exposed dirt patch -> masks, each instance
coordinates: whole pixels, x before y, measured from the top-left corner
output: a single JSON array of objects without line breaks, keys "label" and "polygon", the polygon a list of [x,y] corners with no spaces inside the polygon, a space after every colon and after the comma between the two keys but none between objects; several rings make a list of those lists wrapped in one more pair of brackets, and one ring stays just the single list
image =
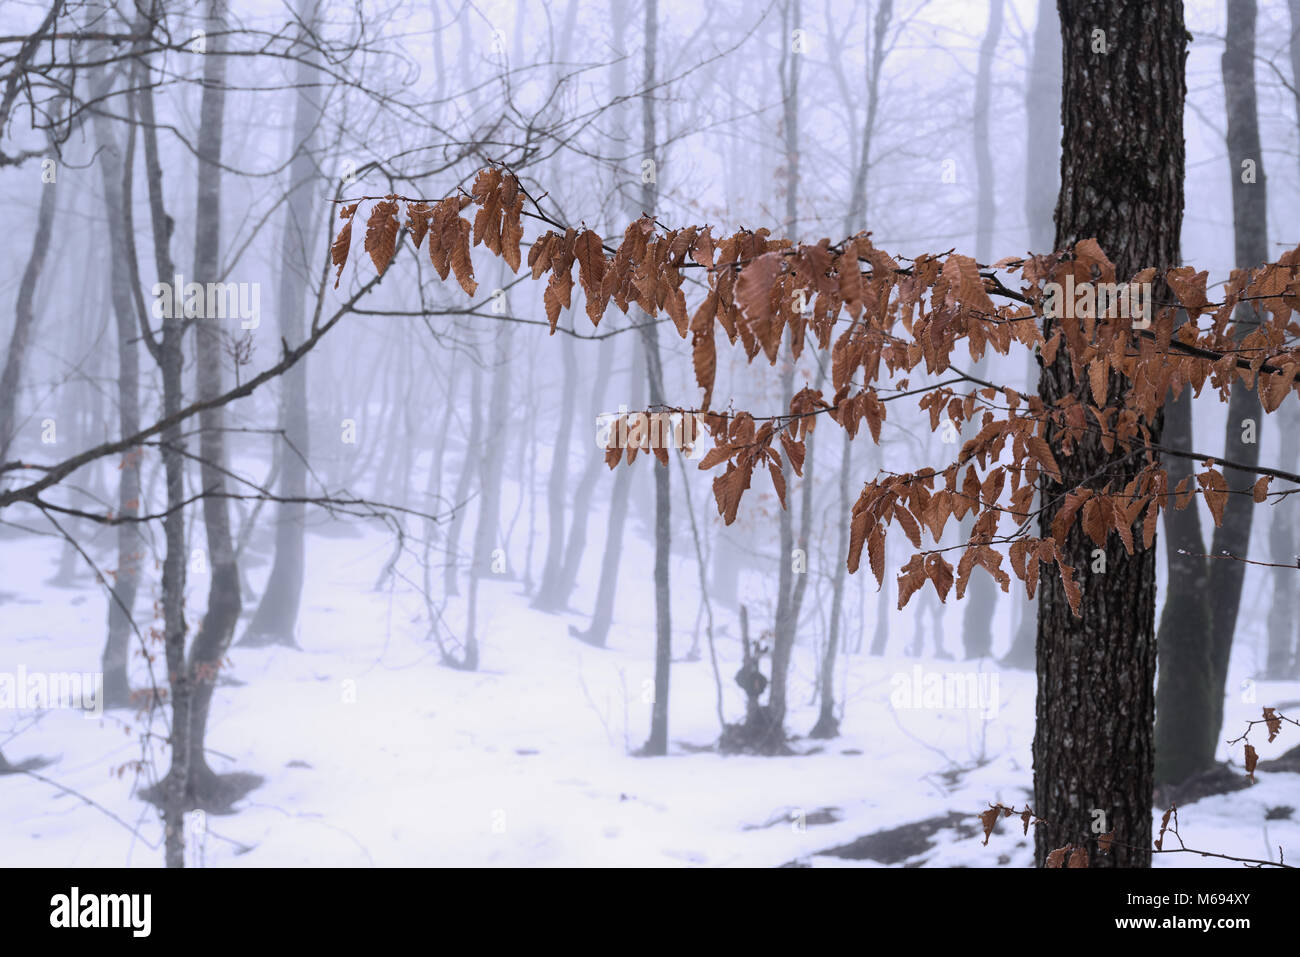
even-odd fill
[{"label": "exposed dirt patch", "polygon": [[898,864],[924,853],[934,846],[933,835],[944,829],[955,829],[961,838],[974,836],[977,817],[970,813],[951,812],[947,815],[930,818],[863,836],[845,845],[821,851],[816,854],[854,860],[871,860],[886,864]]}]

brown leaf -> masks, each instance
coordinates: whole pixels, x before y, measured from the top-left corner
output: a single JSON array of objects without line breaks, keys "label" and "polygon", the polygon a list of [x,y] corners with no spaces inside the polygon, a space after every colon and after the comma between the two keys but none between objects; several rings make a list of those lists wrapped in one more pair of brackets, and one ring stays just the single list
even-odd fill
[{"label": "brown leaf", "polygon": [[375,205],[368,220],[364,248],[370,255],[378,273],[383,274],[394,256],[396,247],[396,239],[399,228],[397,202],[390,200],[382,200]]},{"label": "brown leaf", "polygon": [[984,837],[983,846],[987,846],[989,839],[997,822],[1002,816],[1002,808],[999,806],[993,806],[979,815],[984,832]]},{"label": "brown leaf", "polygon": [[579,278],[585,293],[589,298],[598,295],[604,281],[607,265],[601,239],[597,233],[588,229],[578,234],[574,246],[574,253],[579,266]]},{"label": "brown leaf", "polygon": [[692,349],[693,353],[693,363],[697,384],[703,391],[702,409],[706,410],[710,408],[712,393],[716,375],[716,348],[712,328],[693,333]]},{"label": "brown leaf", "polygon": [[914,554],[907,564],[900,571],[898,578],[898,609],[902,609],[913,594],[922,587],[927,579],[922,555]]},{"label": "brown leaf", "polygon": [[1070,856],[1067,867],[1071,869],[1078,868],[1087,868],[1089,865],[1089,856],[1086,848],[1080,846],[1076,846]]},{"label": "brown leaf", "polygon": [[952,565],[940,555],[932,552],[925,561],[926,574],[933,583],[942,603],[946,603],[946,597],[952,587],[954,578]]},{"label": "brown leaf", "polygon": [[1154,847],[1158,851],[1162,850],[1164,836],[1168,827],[1169,821],[1176,805],[1171,805],[1164,813],[1162,817],[1161,824],[1158,836],[1154,843]]},{"label": "brown leaf", "polygon": [[1075,617],[1080,617],[1081,595],[1081,589],[1073,576],[1074,568],[1057,560],[1063,587],[1072,612]]},{"label": "brown leaf", "polygon": [[1258,755],[1254,747],[1247,742],[1244,747],[1245,767],[1247,775],[1253,781],[1255,780],[1254,775],[1258,760]]},{"label": "brown leaf", "polygon": [[1197,482],[1204,491],[1204,498],[1212,514],[1216,527],[1222,525],[1224,511],[1229,493],[1227,483],[1222,474],[1212,468],[1197,474]]},{"label": "brown leaf", "polygon": [[1059,466],[1046,440],[1038,436],[1029,436],[1026,441],[1030,454],[1035,458],[1046,473],[1059,482],[1061,475]]},{"label": "brown leaf", "polygon": [[[469,243],[470,225],[467,220],[457,216],[451,226],[454,231],[450,244],[450,263],[458,282],[467,295],[473,296],[478,288],[474,275]],[[447,242],[449,237],[444,234],[443,241]]]},{"label": "brown leaf", "polygon": [[1281,718],[1275,713],[1275,709],[1271,707],[1265,707],[1263,710],[1263,718],[1269,733],[1268,742],[1271,743],[1276,739],[1281,729]]},{"label": "brown leaf", "polygon": [[758,322],[769,322],[772,316],[771,292],[782,266],[782,254],[778,252],[769,252],[758,257],[743,268],[736,282],[735,291],[735,300],[747,319]]},{"label": "brown leaf", "polygon": [[769,462],[769,471],[772,478],[774,488],[776,492],[782,508],[786,508],[786,481],[781,467],[777,463]]},{"label": "brown leaf", "polygon": [[352,224],[352,220],[348,219],[340,231],[331,248],[331,254],[332,264],[337,267],[336,281],[333,288],[338,288],[340,277],[349,254]]},{"label": "brown leaf", "polygon": [[872,573],[879,585],[883,585],[883,580],[885,557],[885,546],[886,533],[883,527],[878,524],[872,528],[867,544],[869,563]]}]

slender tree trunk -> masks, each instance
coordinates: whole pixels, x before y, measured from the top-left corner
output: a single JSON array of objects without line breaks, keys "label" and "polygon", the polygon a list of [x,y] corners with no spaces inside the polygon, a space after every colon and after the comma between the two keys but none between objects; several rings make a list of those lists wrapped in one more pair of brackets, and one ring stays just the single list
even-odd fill
[{"label": "slender tree trunk", "polygon": [[[118,434],[128,437],[139,430],[140,421],[138,337],[136,307],[131,288],[132,273],[124,230],[126,225],[122,152],[107,115],[95,114],[94,123],[104,192],[110,256],[110,293],[118,340]],[[130,705],[128,660],[140,566],[145,547],[136,524],[128,520],[116,528],[118,557],[108,609],[107,638],[102,657],[104,707],[119,708]],[[117,515],[128,519],[140,514],[140,449],[134,447],[123,454],[120,464]],[[95,81],[96,96],[106,96],[110,85],[106,70],[99,70]],[[129,139],[128,149],[134,149],[134,134]]]},{"label": "slender tree trunk", "polygon": [[[187,801],[199,806],[214,799],[218,785],[215,773],[208,767],[205,751],[206,727],[216,680],[242,606],[225,483],[224,409],[218,407],[199,413],[200,476],[210,578],[208,606],[189,653],[186,668],[190,692],[185,701],[177,700],[173,730],[172,786],[184,788]],[[205,55],[197,146],[198,164],[193,281],[202,284],[219,281],[222,140],[224,125],[226,59],[224,53],[227,10],[225,0],[209,0],[207,20],[208,51]],[[200,400],[214,398],[222,392],[223,327],[210,315],[195,322],[196,394]]]},{"label": "slender tree trunk", "polygon": [[[1040,590],[1037,651],[1038,687],[1034,747],[1034,811],[1047,822],[1036,830],[1036,858],[1041,867],[1051,849],[1088,841],[1101,818],[1119,842],[1104,856],[1088,842],[1091,867],[1143,867],[1150,866],[1155,664],[1155,550],[1146,548],[1128,556],[1115,535],[1107,541],[1105,575],[1091,573],[1093,545],[1076,523],[1059,552],[1062,562],[1073,567],[1082,591],[1080,618],[1071,613],[1059,575],[1046,574]],[[1187,38],[1180,1],[1156,0],[1138,5],[1120,0],[1060,0],[1064,61],[1063,115],[1065,132],[1057,215],[1057,249],[1094,236],[1124,280],[1146,266],[1160,274],[1178,263],[1184,175],[1183,108],[1186,92],[1184,69]],[[1141,466],[1122,452],[1107,453],[1091,433],[1075,444],[1072,456],[1058,453],[1062,482],[1043,481],[1042,535],[1049,536],[1058,497],[1077,485],[1111,481],[1122,486]],[[1088,386],[1074,378],[1066,349],[1040,378],[1040,397],[1051,404]],[[1046,437],[1054,449],[1062,449],[1060,428],[1051,424]],[[1117,396],[1124,384],[1113,374],[1108,394]],[[1159,420],[1145,423],[1154,438],[1159,435]],[[1044,318],[1045,333],[1051,336],[1057,321]]]},{"label": "slender tree trunk", "polygon": [[[996,209],[994,172],[989,130],[992,78],[992,68],[1002,30],[1003,0],[991,0],[987,26],[979,51],[974,99],[974,150],[977,179],[976,258],[980,264],[989,264],[993,258],[993,243]],[[965,657],[970,660],[991,655],[993,638],[992,625],[998,602],[998,589],[991,575],[977,569],[970,581],[969,593],[964,602],[962,635]],[[979,378],[987,378],[987,357],[974,366],[973,374]],[[963,538],[969,538],[975,520],[968,518],[962,522]]]},{"label": "slender tree trunk", "polygon": [[[837,737],[839,730],[839,722],[835,714],[834,673],[843,613],[843,591],[847,565],[849,522],[840,521],[835,568],[833,578],[830,617],[826,650],[822,659],[819,680],[820,711],[818,719],[810,733],[811,738],[825,739]],[[851,469],[851,439],[846,431],[843,436],[838,484],[839,504],[837,515],[849,515],[851,506],[849,477]]]},{"label": "slender tree trunk", "polygon": [[36,287],[48,256],[57,195],[56,180],[42,184],[35,232],[31,242],[30,252],[19,286],[15,307],[15,323],[11,335],[3,370],[0,374],[0,463],[6,462],[16,431],[16,403],[24,364],[35,320],[34,304]]},{"label": "slender tree trunk", "polygon": [[[1227,668],[1244,579],[1245,563],[1202,555],[1204,547],[1196,508],[1165,512],[1169,584],[1159,632],[1160,678],[1157,693],[1156,784],[1176,784],[1213,765],[1222,723]],[[1253,0],[1229,0],[1226,45],[1222,60],[1228,125],[1227,140],[1234,210],[1235,258],[1239,268],[1261,265],[1267,258],[1267,213],[1254,78],[1256,8]],[[1237,380],[1231,388],[1225,434],[1225,458],[1253,465],[1258,462],[1262,413],[1257,393]],[[1246,556],[1254,504],[1247,494],[1230,494],[1221,526],[1214,531],[1209,556]],[[1166,442],[1175,448],[1194,449],[1190,388],[1165,409]],[[1235,315],[1234,337],[1239,340],[1251,332],[1258,317],[1249,304],[1240,304]],[[1254,475],[1229,467],[1224,473],[1231,489],[1239,493],[1249,491]],[[1193,474],[1192,462],[1169,463],[1169,481],[1174,484]]]},{"label": "slender tree trunk", "polygon": [[486,425],[489,438],[475,454],[480,455],[480,484],[478,520],[476,530],[471,573],[477,576],[491,574],[494,563],[493,553],[502,543],[500,515],[501,490],[509,427],[508,413],[511,391],[511,354],[514,324],[506,323],[495,334],[495,363]]},{"label": "slender tree trunk", "polygon": [[[573,339],[566,335],[562,344],[563,372],[561,384],[562,393],[556,442],[553,451],[547,489],[548,521],[548,545],[539,588],[532,605],[535,609],[551,611],[564,606],[566,596],[560,594],[564,565],[565,543],[565,510],[568,487],[568,461],[576,407],[577,365]],[[581,500],[576,500],[575,511],[581,508]]]},{"label": "slender tree trunk", "polygon": [[[593,441],[589,458],[574,493],[571,525],[567,538],[562,570],[556,588],[560,607],[567,607],[577,580],[586,545],[590,503],[598,480],[605,467],[603,450],[596,448]],[[602,340],[598,349],[598,366],[592,390],[590,421],[595,422],[611,376],[614,348],[611,340]]]},{"label": "slender tree trunk", "polygon": [[[1256,0],[1228,0],[1226,44],[1222,58],[1227,120],[1227,142],[1232,183],[1235,264],[1241,269],[1255,268],[1268,261],[1267,194],[1260,137],[1255,77]],[[1243,562],[1225,559],[1217,556],[1247,557],[1255,505],[1248,493],[1256,477],[1249,471],[1225,467],[1224,476],[1233,494],[1229,495],[1221,524],[1213,533],[1208,562],[1209,593],[1215,596],[1212,605],[1213,727],[1216,738],[1222,726],[1228,666],[1247,566]],[[1263,417],[1258,393],[1238,379],[1231,387],[1225,435],[1224,458],[1252,466],[1258,464]],[[1235,313],[1234,339],[1239,341],[1256,329],[1263,311],[1251,303],[1241,303]]]},{"label": "slender tree trunk", "polygon": [[[177,716],[189,715],[190,684],[184,662],[187,626],[184,605],[187,566],[186,543],[184,438],[181,423],[163,430],[161,439],[166,491],[166,512],[163,523],[166,546],[162,579],[164,627],[164,645],[172,703],[174,742]],[[154,110],[151,68],[143,57],[136,60],[136,88],[140,91],[136,103],[143,137],[156,274],[161,282],[173,283],[175,271],[169,245],[174,224],[165,207],[160,154]],[[162,378],[164,416],[173,416],[183,407],[183,339],[185,327],[183,316],[164,317],[158,359]],[[165,780],[160,794],[165,828],[165,858],[167,867],[184,867],[183,816],[185,808],[185,776],[183,765],[176,764],[176,746],[173,742],[173,769],[179,771]],[[137,33],[151,32],[159,14],[156,3],[147,15],[142,10],[137,20]]]},{"label": "slender tree trunk", "polygon": [[[1272,583],[1272,597],[1267,618],[1268,642],[1264,675],[1267,679],[1280,680],[1293,677],[1292,667],[1296,660],[1296,570],[1291,567],[1275,567],[1269,570]],[[1278,565],[1293,565],[1299,560],[1294,523],[1295,510],[1288,499],[1271,505],[1274,511],[1269,520],[1269,540],[1270,560]],[[1293,402],[1288,402],[1278,411],[1281,446],[1278,465],[1283,469],[1293,470],[1300,456],[1300,411]]]},{"label": "slender tree trunk", "polygon": [[451,505],[455,511],[448,532],[446,542],[446,565],[444,577],[444,592],[448,595],[458,595],[458,570],[460,537],[469,504],[468,499],[482,440],[482,414],[481,401],[483,372],[478,360],[474,358],[471,373],[471,418],[470,431],[466,441],[456,487]]},{"label": "slender tree trunk", "polygon": [[[794,572],[792,565],[794,546],[793,516],[789,507],[781,507],[779,514],[779,540],[777,606],[774,625],[768,705],[762,717],[763,727],[752,729],[755,745],[765,751],[780,751],[784,742],[784,720],[787,708],[789,667],[798,624],[793,602]],[[799,85],[802,51],[794,50],[790,38],[801,25],[801,0],[787,0],[782,9],[782,43],[779,70],[783,103],[782,124],[786,189],[785,232],[792,237],[797,237],[800,175],[799,122]],[[794,358],[792,349],[784,361],[781,377],[782,408],[788,408],[793,396]],[[783,473],[788,489],[792,473],[787,463],[782,464]]]},{"label": "slender tree trunk", "polygon": [[[1041,255],[1051,250],[1055,241],[1053,215],[1059,188],[1059,163],[1061,132],[1061,33],[1055,0],[1038,0],[1030,70],[1025,92],[1027,148],[1025,193],[1025,213],[1029,229],[1030,252]],[[1016,629],[1011,647],[1000,663],[1003,668],[1032,669],[1035,664],[1037,597],[1029,599],[1023,589],[1012,585],[1011,592],[1018,615]],[[1027,389],[1036,393],[1039,374],[1037,362],[1031,357],[1027,363]],[[1035,495],[1033,509],[1039,506]]]},{"label": "slender tree trunk", "polygon": [[[641,752],[648,756],[667,755],[669,684],[671,660],[670,554],[671,550],[670,469],[651,455],[651,463],[654,473],[655,501],[655,563],[654,574],[656,635],[654,689],[650,735]],[[654,157],[657,169],[656,178],[642,184],[641,203],[644,213],[653,214],[657,201],[657,176],[662,172],[664,156],[656,140],[654,104],[658,34],[658,0],[646,0],[644,24],[645,36],[642,107],[642,152],[644,157]],[[656,409],[665,407],[664,381],[657,326],[648,315],[643,315],[642,336],[646,354],[650,405]],[[667,438],[660,434],[660,442]]]},{"label": "slender tree trunk", "polygon": [[[280,644],[293,647],[304,577],[305,531],[304,521],[310,433],[307,406],[307,357],[303,358],[281,378],[281,422],[279,495],[286,500],[277,504],[275,531],[275,558],[261,599],[240,643],[248,645]],[[322,116],[313,54],[302,49],[297,63],[292,154],[289,172],[289,194],[282,234],[277,304],[280,335],[291,348],[300,344],[304,336],[303,301],[309,273],[317,260],[317,162],[313,152],[315,130]],[[296,12],[301,24],[300,41],[310,45],[318,24],[318,0],[298,0]]]}]

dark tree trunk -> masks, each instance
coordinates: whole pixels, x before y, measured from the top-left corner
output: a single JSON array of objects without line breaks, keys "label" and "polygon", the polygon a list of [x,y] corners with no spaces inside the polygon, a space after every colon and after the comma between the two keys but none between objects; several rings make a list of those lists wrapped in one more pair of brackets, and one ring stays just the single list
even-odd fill
[{"label": "dark tree trunk", "polygon": [[[188,714],[190,689],[184,661],[187,626],[185,619],[186,555],[184,436],[180,422],[162,431],[161,440],[165,477],[167,510],[163,523],[166,546],[162,578],[165,655],[172,698],[173,732],[177,715]],[[153,101],[152,70],[143,56],[136,61],[136,88],[140,91],[137,102],[144,148],[156,273],[160,281],[171,283],[175,273],[169,245],[174,223],[166,211],[163,192],[162,171]],[[183,317],[164,318],[157,359],[162,377],[164,415],[173,416],[183,407],[183,339],[185,326]],[[165,859],[168,867],[184,867],[183,821],[185,790],[183,778],[169,776],[161,792],[165,832]],[[148,31],[157,12],[156,4],[147,16],[143,10],[137,20],[137,34]]]},{"label": "dark tree trunk", "polygon": [[[1204,547],[1196,508],[1165,513],[1169,583],[1159,634],[1160,678],[1157,694],[1156,784],[1176,784],[1213,765],[1222,724],[1227,667],[1244,582],[1245,563],[1218,557],[1202,558]],[[1245,268],[1261,265],[1267,258],[1267,213],[1254,78],[1256,8],[1253,0],[1229,0],[1226,45],[1222,60],[1227,118],[1227,146],[1232,186],[1236,265]],[[1225,433],[1225,459],[1257,465],[1263,416],[1257,393],[1236,380],[1231,389]],[[1228,499],[1221,526],[1213,532],[1209,556],[1246,557],[1254,505],[1248,494],[1232,494]],[[1165,410],[1166,443],[1175,448],[1195,449],[1190,388]],[[1238,305],[1234,335],[1238,339],[1249,333],[1258,317],[1249,304]],[[1254,474],[1225,467],[1225,477],[1234,493],[1249,491]],[[1183,460],[1167,467],[1171,484],[1193,474],[1192,461]],[[1254,166],[1250,177],[1242,167],[1247,161]]]},{"label": "dark tree trunk", "polygon": [[[1227,143],[1232,181],[1235,263],[1241,269],[1258,267],[1268,260],[1267,217],[1267,192],[1260,139],[1255,78],[1256,28],[1256,0],[1228,0],[1226,43],[1222,59],[1227,121]],[[1247,557],[1255,503],[1248,494],[1230,494],[1221,525],[1213,533],[1208,562],[1209,593],[1214,596],[1212,605],[1213,727],[1216,736],[1222,727],[1228,666],[1247,564],[1218,556]],[[1237,379],[1231,387],[1225,435],[1224,458],[1252,466],[1258,464],[1263,415],[1258,393]],[[1263,312],[1251,303],[1242,303],[1235,312],[1234,339],[1241,340],[1257,327]],[[1225,467],[1224,476],[1232,492],[1248,493],[1255,478],[1251,472]]]},{"label": "dark tree trunk", "polygon": [[[1092,838],[1094,822],[1114,831],[1118,842],[1105,857],[1089,842],[1091,867],[1144,867],[1150,865],[1155,664],[1155,550],[1146,548],[1129,557],[1115,535],[1107,541],[1105,575],[1091,573],[1093,545],[1075,524],[1060,552],[1063,563],[1073,566],[1082,591],[1081,617],[1072,615],[1059,575],[1047,573],[1041,587],[1038,618],[1036,723],[1034,745],[1034,811],[1047,822],[1036,830],[1036,857],[1040,867],[1052,849]],[[1183,109],[1186,92],[1184,69],[1187,38],[1180,1],[1160,0],[1136,5],[1120,0],[1060,0],[1064,60],[1063,111],[1064,136],[1055,246],[1060,249],[1094,236],[1124,280],[1148,265],[1162,272],[1178,263],[1184,175]],[[1091,433],[1075,445],[1073,455],[1058,454],[1063,482],[1043,481],[1042,535],[1049,536],[1058,497],[1075,486],[1113,481],[1122,486],[1141,466],[1120,452],[1106,453]],[[1074,379],[1065,348],[1040,378],[1040,394],[1049,404],[1068,394],[1082,394],[1088,384]],[[1052,424],[1046,436],[1054,449],[1061,449],[1060,430]],[[1113,375],[1108,394],[1118,396],[1123,384]],[[1044,329],[1050,337],[1056,321],[1044,318]],[[1145,423],[1158,437],[1160,422]],[[1093,52],[1100,39],[1107,52]]]}]

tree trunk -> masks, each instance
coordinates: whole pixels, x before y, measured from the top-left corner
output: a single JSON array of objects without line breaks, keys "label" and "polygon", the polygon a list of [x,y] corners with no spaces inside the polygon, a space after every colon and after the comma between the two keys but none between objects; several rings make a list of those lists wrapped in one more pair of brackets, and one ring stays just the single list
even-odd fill
[{"label": "tree trunk", "polygon": [[[1165,512],[1169,584],[1159,632],[1160,678],[1157,693],[1156,784],[1175,784],[1213,766],[1222,724],[1227,667],[1244,580],[1245,563],[1218,557],[1202,557],[1204,548],[1197,509]],[[1267,212],[1254,79],[1255,7],[1253,0],[1229,0],[1226,45],[1222,60],[1228,126],[1227,141],[1233,200],[1236,265],[1245,268],[1261,265],[1267,257]],[[1235,380],[1231,389],[1225,433],[1225,458],[1253,465],[1258,463],[1262,413],[1257,393]],[[1246,557],[1254,505],[1247,494],[1229,495],[1221,527],[1214,530],[1209,555]],[[1190,388],[1165,408],[1166,441],[1172,448],[1195,449]],[[1257,316],[1249,304],[1238,305],[1233,336],[1239,339],[1251,331]],[[1248,492],[1253,474],[1225,467],[1225,476],[1233,492]],[[1174,484],[1193,474],[1192,461],[1169,462],[1169,481]],[[1252,178],[1242,169],[1246,160],[1254,165]]]},{"label": "tree trunk", "polygon": [[[792,567],[794,546],[793,516],[788,504],[779,510],[779,541],[777,603],[773,634],[769,695],[766,713],[760,716],[761,726],[750,730],[751,740],[761,751],[778,751],[784,744],[784,720],[787,708],[789,667],[798,623],[794,603],[794,572]],[[783,107],[782,125],[786,207],[784,228],[787,236],[797,238],[800,174],[799,127],[799,82],[802,51],[793,50],[789,39],[801,25],[801,3],[797,0],[787,0],[782,9],[782,43],[779,70]],[[794,393],[794,357],[792,347],[784,360],[781,376],[782,408],[788,409]],[[793,474],[787,462],[782,462],[783,476],[788,489]]]},{"label": "tree trunk", "polygon": [[[167,510],[163,522],[166,546],[162,578],[165,655],[172,698],[173,730],[177,727],[176,716],[188,714],[190,690],[184,662],[186,634],[185,605],[187,548],[184,503],[185,458],[182,425],[178,423],[162,430],[161,441],[165,478]],[[143,140],[156,274],[161,282],[171,283],[175,273],[169,245],[175,221],[166,212],[163,192],[162,171],[154,108],[151,68],[143,56],[135,61],[135,87],[140,91],[136,101]],[[162,335],[157,357],[162,379],[164,416],[174,416],[183,406],[183,340],[185,325],[183,317],[174,315],[163,320]],[[183,821],[185,789],[183,777],[169,775],[161,790],[165,835],[165,859],[167,867],[184,867]],[[151,33],[159,10],[156,4],[147,15],[142,9],[136,21],[136,34]],[[177,755],[173,744],[173,766]]]},{"label": "tree trunk", "polygon": [[[307,357],[303,358],[282,376],[280,456],[279,495],[286,500],[277,504],[275,531],[275,556],[260,603],[240,642],[245,645],[279,644],[293,647],[304,577],[304,525],[310,431],[307,408]],[[304,50],[296,68],[296,93],[288,199],[282,236],[278,290],[278,317],[281,338],[292,348],[300,344],[304,336],[303,300],[310,270],[316,263],[317,183],[314,132],[322,117],[313,56]],[[318,0],[298,0],[297,15],[302,25],[300,39],[309,44],[318,24]]]},{"label": "tree trunk", "polygon": [[[556,588],[559,606],[566,609],[576,583],[587,541],[587,530],[590,511],[589,507],[599,476],[605,471],[604,450],[596,448],[593,441],[589,458],[574,493],[571,525],[568,533],[562,570]],[[598,366],[592,390],[590,421],[595,422],[610,379],[614,349],[613,342],[603,339],[598,348]]]},{"label": "tree trunk", "polygon": [[458,570],[460,537],[469,504],[468,500],[476,463],[476,456],[480,454],[482,435],[482,417],[481,401],[483,372],[479,361],[476,357],[471,359],[471,419],[470,432],[466,439],[459,475],[451,504],[454,512],[446,540],[446,563],[444,577],[444,593],[450,596],[458,595]]},{"label": "tree trunk", "polygon": [[[1235,263],[1239,269],[1257,268],[1268,260],[1267,217],[1267,193],[1260,138],[1255,79],[1256,0],[1229,0],[1225,50],[1222,57],[1227,123],[1227,143],[1232,183]],[[1225,467],[1224,476],[1232,492],[1225,506],[1222,523],[1213,533],[1208,562],[1209,593],[1213,595],[1211,660],[1213,667],[1212,727],[1216,738],[1222,727],[1229,658],[1242,595],[1246,563],[1218,556],[1247,557],[1255,505],[1248,493],[1256,476],[1249,472]],[[1236,379],[1231,386],[1223,457],[1251,466],[1258,464],[1263,417],[1258,392]],[[1256,329],[1263,315],[1256,304],[1242,303],[1235,309],[1233,337],[1239,341]]]},{"label": "tree trunk", "polygon": [[[832,738],[838,736],[839,722],[835,714],[834,673],[843,613],[843,594],[847,565],[849,523],[842,520],[839,524],[839,535],[836,553],[836,563],[833,577],[830,616],[826,649],[822,659],[819,680],[820,707],[818,720],[810,732],[809,737],[820,739]],[[849,476],[851,469],[851,439],[846,431],[843,437],[838,484],[839,506],[838,515],[849,515],[851,506]]]},{"label": "tree trunk", "polygon": [[[1292,567],[1277,567],[1270,569],[1272,582],[1272,597],[1267,620],[1268,643],[1264,678],[1276,680],[1291,679],[1300,674],[1300,644],[1297,639],[1296,600],[1296,570]],[[1289,498],[1273,504],[1274,513],[1269,520],[1269,545],[1272,563],[1290,566],[1300,561],[1294,525],[1295,505]],[[1300,410],[1291,402],[1278,411],[1281,442],[1279,468],[1293,470],[1300,456]]]},{"label": "tree trunk", "polygon": [[[548,522],[548,544],[540,584],[531,606],[539,610],[552,611],[564,606],[566,596],[560,594],[564,566],[565,544],[565,508],[568,489],[568,463],[576,406],[577,373],[575,348],[572,337],[565,336],[562,344],[563,372],[561,384],[562,395],[557,436],[553,451],[547,490]],[[582,501],[575,499],[575,511],[582,507]]]},{"label": "tree trunk", "polygon": [[493,437],[472,452],[480,457],[480,482],[478,518],[474,541],[471,574],[480,577],[492,573],[494,562],[493,552],[501,545],[500,503],[504,461],[509,425],[510,376],[513,323],[505,323],[495,334],[495,365],[486,424],[487,434]]},{"label": "tree trunk", "polygon": [[[206,727],[215,684],[242,606],[225,483],[224,409],[217,407],[199,413],[200,475],[204,524],[207,538],[210,581],[207,607],[185,665],[188,695],[174,698],[172,767],[165,787],[183,789],[184,801],[197,807],[215,798],[218,782],[205,757]],[[222,140],[224,131],[226,0],[210,0],[207,15],[208,51],[205,55],[197,149],[198,159],[194,272],[192,281],[202,284],[219,281]],[[196,394],[199,400],[215,398],[222,392],[223,328],[213,316],[195,320]]]},{"label": "tree trunk", "polygon": [[[107,220],[110,260],[110,297],[116,322],[118,345],[118,429],[123,437],[136,433],[140,425],[139,366],[136,306],[131,288],[132,271],[127,246],[122,152],[107,115],[95,114],[94,127],[99,154]],[[107,637],[102,657],[104,707],[119,708],[130,705],[128,666],[134,607],[145,546],[135,522],[127,521],[116,527],[118,559],[108,606]],[[140,514],[140,449],[134,447],[123,454],[119,471],[117,515],[128,519]],[[95,81],[96,97],[107,96],[110,84],[106,70],[99,70]],[[134,148],[134,136],[130,138],[128,148]]]},{"label": "tree trunk", "polygon": [[[993,243],[996,209],[995,182],[989,130],[991,95],[991,72],[1002,30],[1003,0],[991,0],[987,26],[979,51],[974,99],[974,148],[976,172],[977,206],[975,237],[975,254],[978,263],[987,264],[993,260]],[[998,601],[998,589],[992,576],[977,569],[969,584],[969,593],[964,601],[962,636],[965,658],[972,659],[988,657],[992,651],[993,634],[992,627]],[[973,374],[979,378],[987,378],[987,356],[974,366]],[[962,524],[963,538],[969,538],[975,520],[968,517]]]},{"label": "tree trunk", "polygon": [[[652,455],[651,463],[654,473],[655,501],[655,563],[654,574],[656,631],[654,693],[650,735],[642,750],[645,756],[662,756],[667,754],[668,738],[668,708],[671,653],[670,556],[671,549],[670,470]],[[642,183],[641,204],[644,212],[652,215],[657,203],[657,176],[663,167],[663,154],[656,154],[654,98],[658,33],[658,0],[645,0],[645,37],[642,105],[642,156],[655,158],[657,169],[656,177]],[[642,330],[648,376],[649,398],[652,409],[663,408],[666,403],[657,325],[646,315]],[[660,442],[667,438],[660,434]]]},{"label": "tree trunk", "polygon": [[15,322],[7,351],[5,364],[0,376],[0,463],[5,462],[15,437],[16,425],[16,404],[23,368],[35,318],[34,305],[36,286],[44,267],[50,244],[54,214],[56,207],[56,181],[42,184],[35,234],[32,239],[29,256],[19,286],[15,307]]},{"label": "tree trunk", "polygon": [[[1034,811],[1047,822],[1036,830],[1036,858],[1041,867],[1050,851],[1070,843],[1088,843],[1091,867],[1144,867],[1150,865],[1155,663],[1155,550],[1146,548],[1129,557],[1115,535],[1106,542],[1104,576],[1091,573],[1093,546],[1076,523],[1060,552],[1063,563],[1074,567],[1082,592],[1080,617],[1072,615],[1059,575],[1046,574],[1040,591],[1037,652],[1038,685],[1034,747]],[[1094,236],[1124,280],[1148,265],[1162,272],[1178,264],[1184,176],[1183,109],[1186,91],[1184,71],[1187,37],[1180,1],[1162,0],[1137,5],[1119,0],[1062,0],[1060,8],[1064,58],[1063,114],[1065,134],[1057,215],[1057,249]],[[1043,483],[1042,536],[1049,536],[1058,498],[1077,485],[1126,482],[1141,466],[1122,452],[1106,453],[1091,432],[1067,455],[1058,454],[1063,481]],[[1066,348],[1040,378],[1040,395],[1049,405],[1068,394],[1082,394],[1088,383],[1074,380]],[[1089,839],[1102,824],[1119,842],[1104,856]],[[1046,437],[1054,449],[1061,449],[1061,430],[1052,423]],[[1115,397],[1124,384],[1113,374],[1108,392]],[[1044,330],[1050,338],[1057,321],[1044,317]],[[1145,424],[1158,437],[1160,421]]]},{"label": "tree trunk", "polygon": [[[1053,210],[1059,190],[1059,162],[1061,131],[1061,35],[1055,0],[1038,0],[1031,63],[1025,93],[1027,146],[1025,194],[1025,213],[1029,229],[1030,252],[1043,255],[1055,245]],[[1011,591],[1018,618],[1012,645],[1000,663],[1003,668],[1032,669],[1035,663],[1037,600],[1028,598],[1024,591],[1012,585]],[[1027,386],[1030,392],[1037,391],[1039,367],[1032,357],[1027,363]],[[1033,509],[1039,506],[1035,495]]]}]

